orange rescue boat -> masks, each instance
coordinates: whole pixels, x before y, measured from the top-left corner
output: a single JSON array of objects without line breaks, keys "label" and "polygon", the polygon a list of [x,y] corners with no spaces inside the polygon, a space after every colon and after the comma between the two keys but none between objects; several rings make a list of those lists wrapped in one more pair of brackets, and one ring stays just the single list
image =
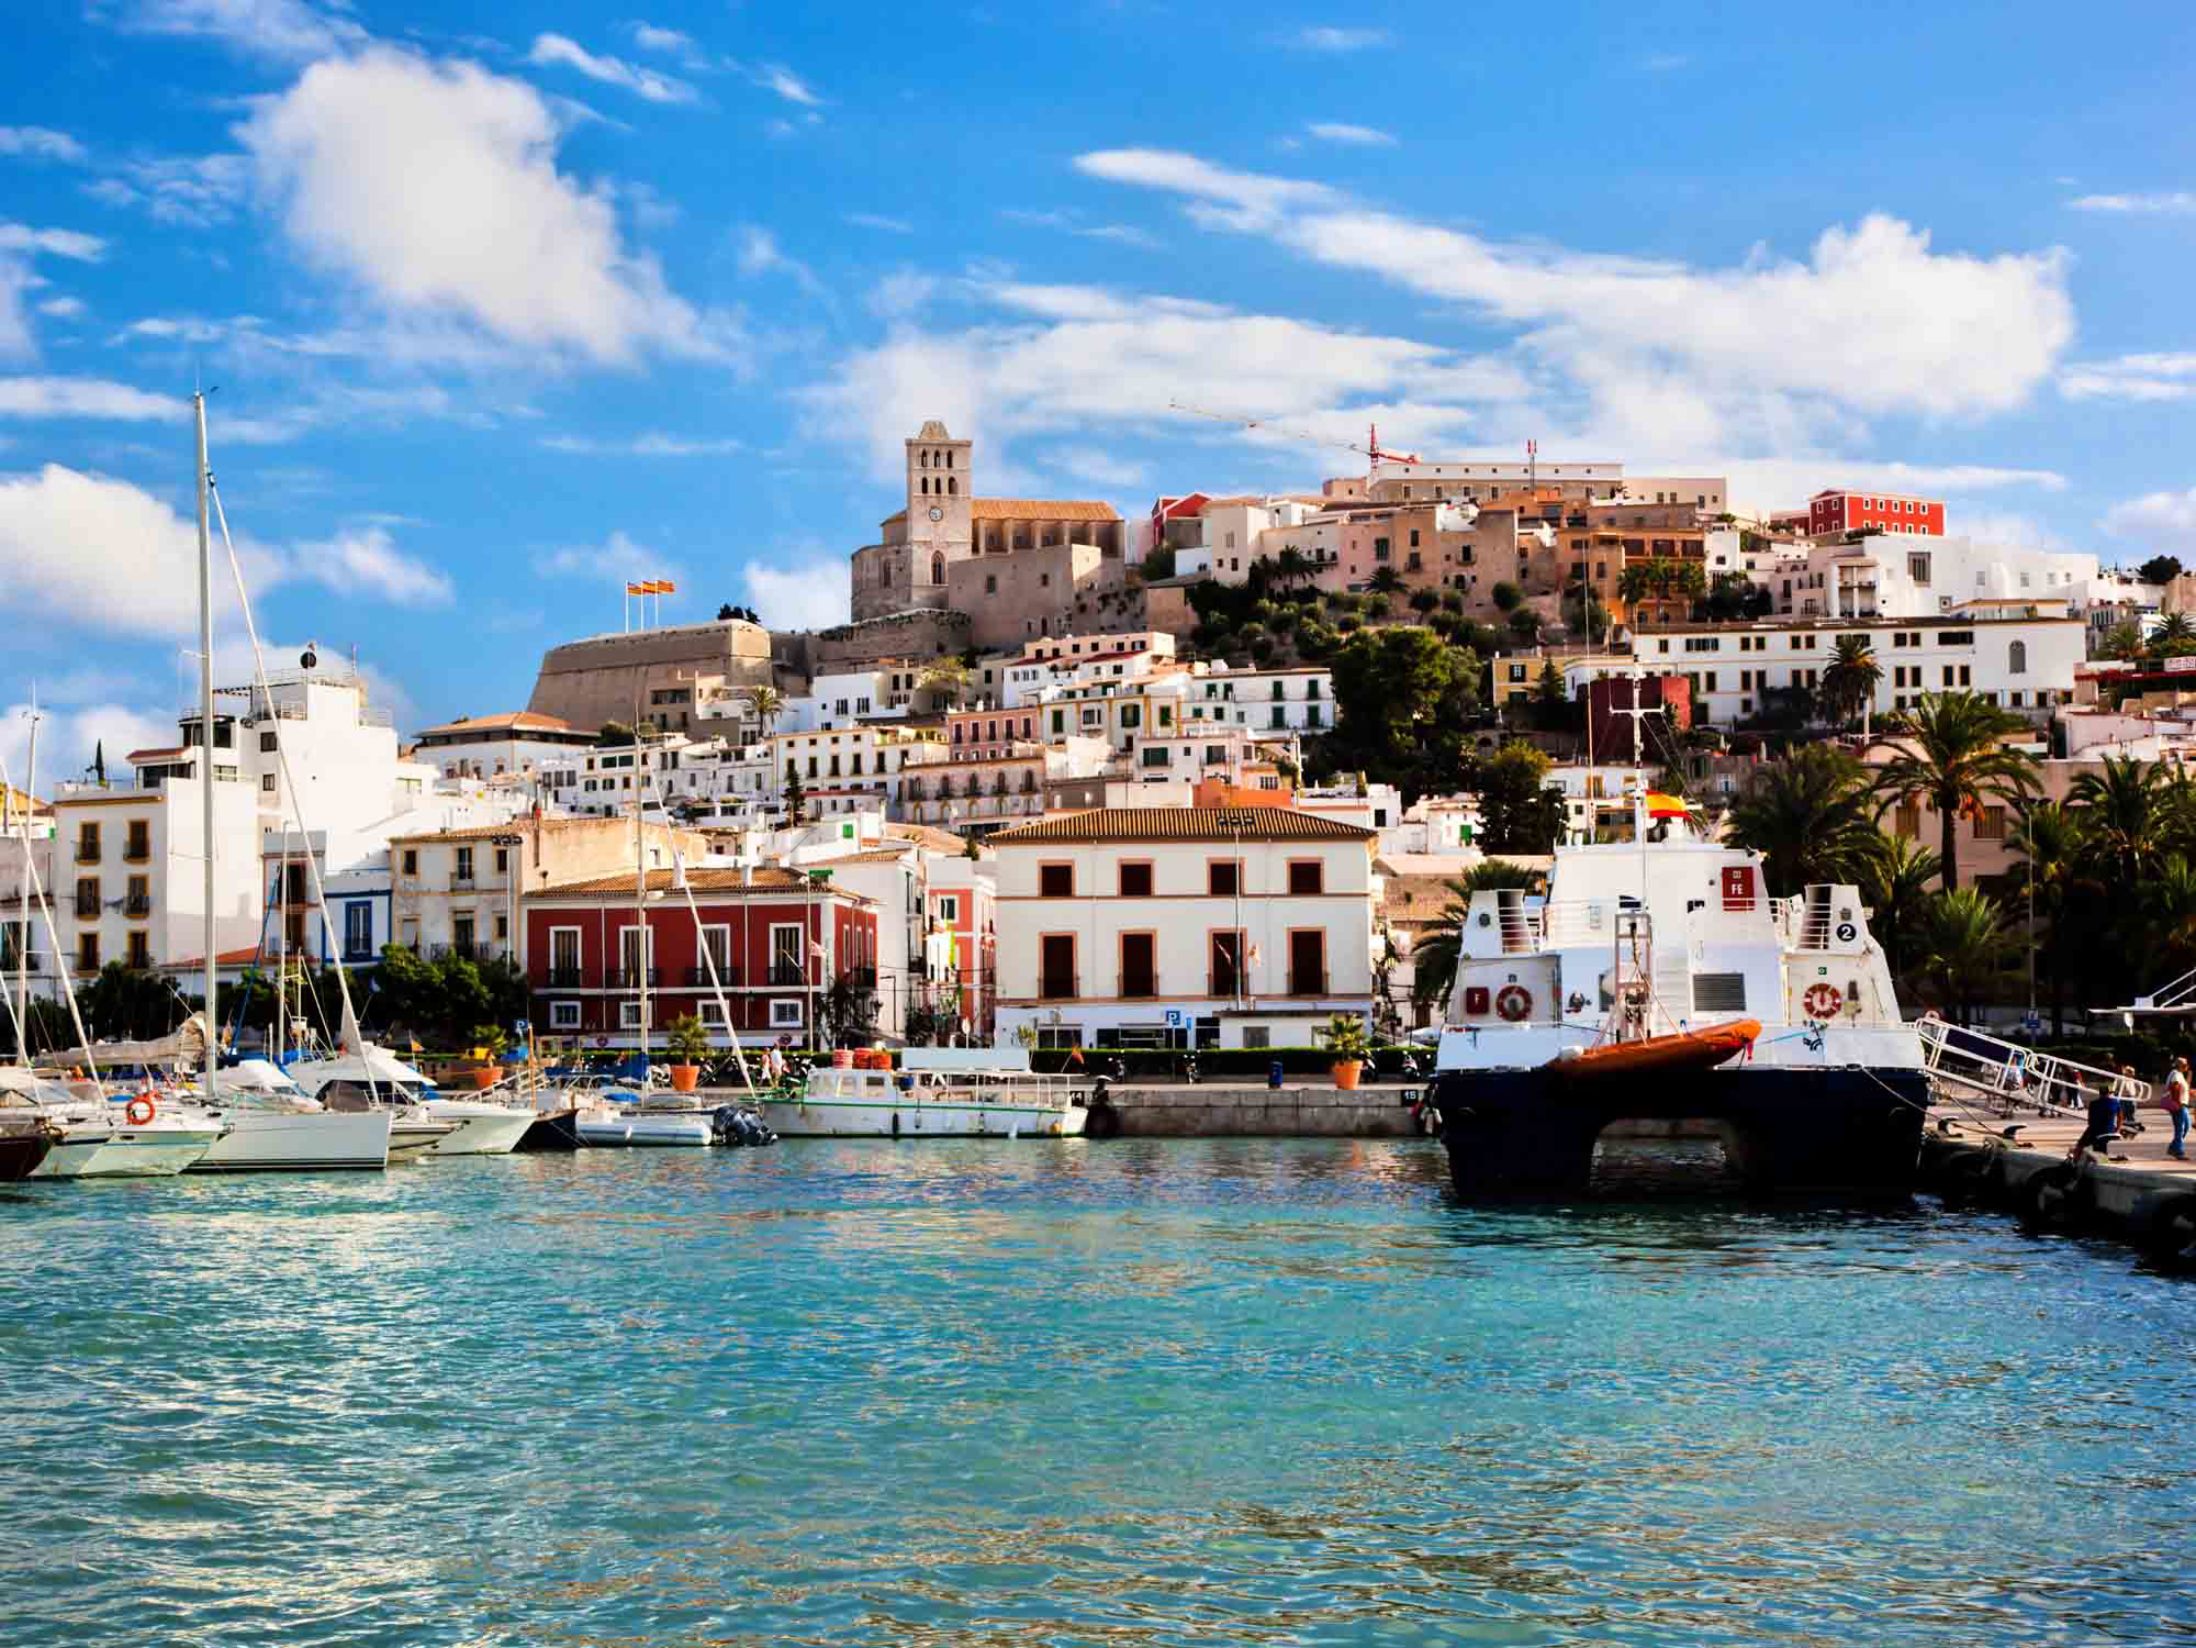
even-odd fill
[{"label": "orange rescue boat", "polygon": [[1543,1067],[1555,1074],[1575,1078],[1599,1078],[1623,1075],[1666,1074],[1713,1068],[1749,1049],[1762,1032],[1760,1021],[1744,1019],[1684,1032],[1651,1037],[1631,1042],[1613,1042],[1581,1050],[1568,1050]]}]

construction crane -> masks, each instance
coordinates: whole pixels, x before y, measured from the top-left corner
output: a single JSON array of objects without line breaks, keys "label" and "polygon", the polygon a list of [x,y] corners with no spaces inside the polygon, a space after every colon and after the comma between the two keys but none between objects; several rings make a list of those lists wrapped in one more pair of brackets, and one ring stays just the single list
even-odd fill
[{"label": "construction crane", "polygon": [[1290,427],[1273,419],[1247,418],[1240,415],[1209,410],[1177,401],[1169,401],[1168,408],[1172,411],[1248,429],[1266,429],[1306,444],[1352,451],[1365,457],[1370,464],[1376,465],[1384,461],[1415,464],[1421,461],[1418,455],[1385,450],[1380,446],[1376,424],[1368,424],[1368,441],[1363,444],[1341,441]]}]

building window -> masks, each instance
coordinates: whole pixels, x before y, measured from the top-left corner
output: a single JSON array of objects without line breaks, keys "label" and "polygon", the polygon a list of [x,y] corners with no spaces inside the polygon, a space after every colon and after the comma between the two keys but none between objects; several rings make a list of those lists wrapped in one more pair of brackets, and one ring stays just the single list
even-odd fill
[{"label": "building window", "polygon": [[582,1004],[576,1001],[561,1000],[550,1003],[550,1025],[553,1030],[578,1030],[582,1025]]},{"label": "building window", "polygon": [[771,952],[770,983],[778,985],[806,983],[806,948],[804,928],[798,923],[772,924],[770,930]]},{"label": "building window", "polygon": [[[618,1002],[620,1027],[629,1030],[640,1030],[643,1026],[643,1004],[637,999],[629,999]],[[648,1016],[652,1019],[652,1013]]]},{"label": "building window", "polygon": [[1215,997],[1236,997],[1244,991],[1243,960],[1246,951],[1241,930],[1214,931],[1209,938],[1209,993]]},{"label": "building window", "polygon": [[2017,640],[2010,643],[2008,653],[2008,671],[2012,674],[2025,674],[2027,669],[2027,650],[2025,642]]},{"label": "building window", "polygon": [[140,819],[128,821],[124,858],[130,862],[147,862],[151,855],[149,821]]},{"label": "building window", "polygon": [[1325,966],[1325,933],[1323,929],[1293,930],[1288,936],[1289,992],[1292,996],[1323,996],[1327,989]]},{"label": "building window", "polygon": [[402,852],[401,865],[402,873],[407,876],[416,876],[418,872],[418,853],[416,849],[407,849]]},{"label": "building window", "polygon": [[1074,999],[1078,994],[1076,976],[1076,940],[1072,934],[1046,934],[1040,938],[1040,967],[1039,994],[1043,999],[1058,1000]]},{"label": "building window", "polygon": [[1974,826],[1974,835],[1977,840],[2003,841],[2007,832],[2007,808],[2002,805],[1988,805],[1981,809]]},{"label": "building window", "polygon": [[344,959],[348,961],[370,960],[374,954],[372,908],[369,901],[356,900],[346,902],[344,909]]},{"label": "building window", "polygon": [[150,914],[151,902],[149,888],[149,878],[143,875],[133,875],[127,878],[125,900],[125,913],[132,917],[141,918]]},{"label": "building window", "polygon": [[1074,894],[1074,869],[1072,864],[1058,863],[1048,863],[1039,866],[1039,896],[1046,898],[1072,898]]},{"label": "building window", "polygon": [[101,838],[100,825],[94,821],[79,824],[75,858],[77,863],[98,863],[101,857]]},{"label": "building window", "polygon": [[1120,940],[1120,974],[1118,994],[1123,999],[1145,999],[1157,996],[1156,959],[1156,934],[1149,932],[1122,933]]},{"label": "building window", "polygon": [[1153,864],[1146,862],[1123,863],[1119,867],[1119,894],[1123,897],[1148,897],[1153,895],[1154,875]]},{"label": "building window", "polygon": [[1208,864],[1208,895],[1218,897],[1234,897],[1239,895],[1241,890],[1241,866],[1238,860],[1210,860]]},{"label": "building window", "polygon": [[101,968],[99,936],[95,931],[79,934],[77,942],[76,971],[80,977],[96,974]]}]

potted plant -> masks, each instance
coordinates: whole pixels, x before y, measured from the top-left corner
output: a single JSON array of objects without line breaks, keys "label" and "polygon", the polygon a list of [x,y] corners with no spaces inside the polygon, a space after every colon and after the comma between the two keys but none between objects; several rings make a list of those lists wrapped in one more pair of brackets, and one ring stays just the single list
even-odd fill
[{"label": "potted plant", "polygon": [[502,1075],[497,1062],[509,1046],[508,1038],[500,1028],[490,1027],[483,1030],[476,1038],[471,1054],[475,1062],[468,1074],[477,1089],[486,1089],[495,1085]]},{"label": "potted plant", "polygon": [[674,1061],[669,1069],[674,1091],[690,1094],[697,1088],[701,1074],[701,1064],[711,1051],[707,1030],[694,1014],[683,1014],[673,1019],[666,1028],[667,1045]]},{"label": "potted plant", "polygon": [[1363,1019],[1353,1014],[1336,1014],[1331,1018],[1325,1031],[1324,1042],[1331,1059],[1330,1073],[1337,1090],[1347,1091],[1357,1089],[1363,1064],[1370,1050]]}]

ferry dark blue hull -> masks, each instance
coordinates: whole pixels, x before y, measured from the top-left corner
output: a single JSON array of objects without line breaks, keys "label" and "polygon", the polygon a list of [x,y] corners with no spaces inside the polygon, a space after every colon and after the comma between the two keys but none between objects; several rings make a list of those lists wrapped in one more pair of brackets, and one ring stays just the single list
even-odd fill
[{"label": "ferry dark blue hull", "polygon": [[1751,1064],[1679,1076],[1581,1079],[1538,1070],[1446,1071],[1428,1088],[1458,1194],[1477,1199],[1535,1199],[1628,1194],[1656,1187],[1653,1158],[1675,1163],[1671,1188],[1714,1188],[1743,1194],[1880,1198],[1906,1195],[1915,1185],[1928,1098],[1925,1076],[1915,1069],[1799,1069]]}]

